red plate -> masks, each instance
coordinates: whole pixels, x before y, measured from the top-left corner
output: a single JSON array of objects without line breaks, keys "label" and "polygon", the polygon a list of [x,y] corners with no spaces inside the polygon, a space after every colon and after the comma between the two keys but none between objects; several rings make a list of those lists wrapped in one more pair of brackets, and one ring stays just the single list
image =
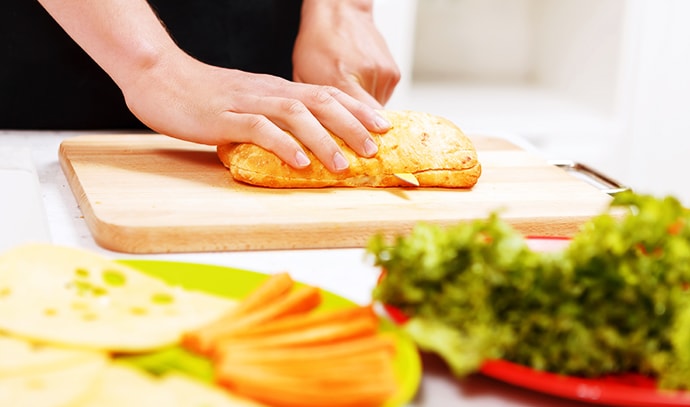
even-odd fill
[{"label": "red plate", "polygon": [[[654,380],[637,374],[628,374],[602,377],[598,378],[581,378],[540,371],[525,366],[502,360],[491,360],[485,362],[480,369],[481,374],[513,385],[551,395],[569,399],[603,405],[631,407],[667,407],[690,406],[690,392],[682,391],[671,391],[658,389]],[[535,237],[527,239],[529,244],[534,250],[556,250],[564,247],[568,243],[568,238]],[[385,304],[384,308],[394,322],[403,323],[407,318],[401,311]]]},{"label": "red plate", "polygon": [[528,367],[501,360],[492,360],[484,363],[480,370],[483,375],[517,386],[552,395],[575,400],[611,406],[640,407],[690,406],[690,393],[681,391],[666,391],[657,389],[654,380],[639,375],[633,374],[610,376],[593,379],[588,379],[562,375],[534,370]]}]

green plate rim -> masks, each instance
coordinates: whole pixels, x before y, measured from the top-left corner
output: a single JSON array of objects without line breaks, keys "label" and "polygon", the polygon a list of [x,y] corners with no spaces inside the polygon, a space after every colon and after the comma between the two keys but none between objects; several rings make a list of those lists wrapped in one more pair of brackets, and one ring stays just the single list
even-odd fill
[{"label": "green plate rim", "polygon": [[[270,275],[268,274],[242,269],[218,265],[179,261],[140,259],[119,259],[118,262],[129,266],[151,276],[157,277],[170,284],[192,290],[201,291],[233,299],[240,299],[257,287]],[[421,358],[415,343],[406,334],[387,319],[381,318],[381,329],[392,333],[395,339],[397,352],[394,366],[399,386],[398,391],[381,407],[400,407],[410,402],[416,395],[421,382],[422,370]],[[182,371],[206,381],[211,381],[212,373],[209,361],[187,352],[180,347],[176,346],[152,353],[143,355],[120,357],[122,361],[133,364],[154,373],[161,373],[168,370]],[[322,289],[323,296],[322,309],[339,309],[358,304],[336,294]],[[233,284],[222,284],[229,282]]]}]

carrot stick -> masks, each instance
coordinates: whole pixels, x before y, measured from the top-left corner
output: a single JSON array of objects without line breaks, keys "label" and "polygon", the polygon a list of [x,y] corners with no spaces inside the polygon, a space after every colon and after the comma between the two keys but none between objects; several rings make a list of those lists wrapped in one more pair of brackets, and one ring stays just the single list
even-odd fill
[{"label": "carrot stick", "polygon": [[379,332],[379,320],[371,306],[355,307],[332,311],[314,311],[321,303],[321,293],[316,287],[304,286],[294,289],[294,282],[286,272],[272,276],[240,302],[237,307],[218,320],[183,336],[183,347],[212,358],[217,382],[232,391],[276,407],[359,407],[380,406],[390,399],[397,386],[393,364],[396,346],[394,339]]},{"label": "carrot stick", "polygon": [[316,308],[321,302],[321,294],[319,289],[311,286],[302,286],[290,292],[285,296],[278,299],[270,303],[265,304],[259,309],[247,314],[242,317],[226,323],[220,323],[214,324],[218,328],[217,332],[226,335],[230,333],[256,326],[263,323],[296,314],[308,312]]},{"label": "carrot stick", "polygon": [[259,382],[251,382],[243,381],[234,389],[237,393],[274,407],[321,407],[325,406],[334,407],[381,407],[392,396],[393,391],[372,384],[350,391],[331,391],[330,393],[326,390],[311,391],[303,388],[291,387],[272,388],[270,392]]},{"label": "carrot stick", "polygon": [[234,316],[248,313],[260,309],[267,304],[272,302],[288,294],[294,285],[294,282],[288,273],[284,272],[271,275],[260,285],[241,301],[235,309],[230,314]]},{"label": "carrot stick", "polygon": [[230,366],[218,376],[218,383],[238,393],[277,407],[346,406],[380,406],[392,395],[396,388],[395,377],[391,365],[377,365],[359,364],[355,370],[342,371],[332,366],[325,371],[321,370],[316,371],[312,370],[310,376],[302,376],[248,366]]},{"label": "carrot stick", "polygon": [[229,350],[241,351],[246,348],[296,347],[331,343],[375,334],[378,329],[378,321],[366,319],[358,319],[358,320],[329,323],[316,326],[300,331],[289,331],[277,334],[254,338],[238,338],[231,335],[219,339],[214,346],[213,354],[216,355]]},{"label": "carrot stick", "polygon": [[335,368],[333,364],[328,365],[328,368],[324,369],[325,360],[317,364],[294,365],[286,364],[266,366],[249,366],[233,365],[219,372],[217,377],[229,384],[253,377],[270,380],[277,386],[284,384],[300,383],[305,386],[321,387],[336,386],[343,388],[356,386],[371,381],[385,380],[384,376],[389,373],[389,369],[376,354],[357,358],[356,364],[347,364]]},{"label": "carrot stick", "polygon": [[310,389],[297,382],[291,385],[275,385],[271,382],[261,379],[251,380],[244,378],[234,384],[230,389],[236,393],[275,407],[380,407],[394,394],[394,386],[378,383],[364,383],[358,386],[347,389],[338,389],[333,386],[326,388]]},{"label": "carrot stick", "polygon": [[217,341],[221,338],[226,337],[237,331],[268,321],[289,315],[306,312],[315,308],[321,303],[321,296],[318,288],[308,286],[304,286],[292,291],[272,303],[264,304],[261,308],[232,320],[224,319],[188,333],[183,338],[183,346],[195,352],[203,354],[209,354]]},{"label": "carrot stick", "polygon": [[297,331],[326,323],[355,320],[361,318],[377,319],[372,306],[360,306],[341,309],[309,313],[296,314],[273,320],[259,325],[255,325],[234,333],[235,338],[239,338],[263,336],[275,334],[283,332]]},{"label": "carrot stick", "polygon": [[218,325],[229,324],[237,319],[262,307],[266,304],[272,303],[286,296],[294,286],[294,282],[288,273],[283,272],[271,275],[234,307],[218,319],[194,331],[186,332],[182,337],[182,345],[190,350],[201,353],[201,349],[206,346],[206,344]]},{"label": "carrot stick", "polygon": [[295,363],[308,362],[312,360],[326,360],[334,364],[335,360],[341,358],[350,358],[369,353],[384,352],[391,356],[395,354],[395,342],[392,337],[379,334],[350,340],[312,346],[279,348],[243,348],[239,351],[234,351],[233,348],[228,348],[221,352],[219,359],[221,364],[250,364]]},{"label": "carrot stick", "polygon": [[324,359],[309,359],[285,361],[240,362],[226,358],[216,364],[218,377],[232,377],[236,374],[244,374],[247,369],[255,369],[259,371],[267,371],[293,378],[304,378],[319,382],[328,382],[335,381],[339,382],[362,381],[366,375],[373,378],[383,372],[387,371],[393,355],[385,349],[367,352],[336,358],[332,360]]}]

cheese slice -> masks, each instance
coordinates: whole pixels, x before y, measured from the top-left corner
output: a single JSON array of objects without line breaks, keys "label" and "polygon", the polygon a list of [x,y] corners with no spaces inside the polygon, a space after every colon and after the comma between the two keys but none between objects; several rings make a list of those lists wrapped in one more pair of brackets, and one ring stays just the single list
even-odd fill
[{"label": "cheese slice", "polygon": [[[174,394],[161,387],[157,379],[149,373],[121,363],[111,363],[105,370],[100,379],[91,389],[89,396],[74,407],[147,407],[151,406],[182,407],[191,407],[195,405],[185,405],[179,402]],[[204,406],[199,403],[199,407]]]},{"label": "cheese slice", "polygon": [[73,348],[54,346],[46,344],[41,344],[0,334],[0,380],[7,378],[59,369],[75,365],[102,355],[102,353],[88,350]]},{"label": "cheese slice", "polygon": [[159,377],[125,364],[116,362],[108,365],[99,379],[90,389],[88,396],[74,407],[149,407],[154,406],[177,407],[267,407],[261,404],[239,397],[223,389],[206,384],[188,376],[178,373],[168,373]]},{"label": "cheese slice", "polygon": [[234,394],[224,388],[212,386],[183,374],[170,372],[165,375],[161,378],[161,386],[169,393],[174,394],[179,403],[184,406],[225,407],[268,407],[263,404]]},{"label": "cheese slice", "polygon": [[109,362],[107,355],[102,352],[60,348],[47,345],[37,345],[20,339],[3,337],[0,341],[0,406],[71,406],[87,398],[91,389],[99,379]]},{"label": "cheese slice", "polygon": [[182,373],[171,371],[159,376],[155,376],[134,366],[112,359],[104,352],[38,343],[0,334],[0,406],[43,407],[110,407],[147,407],[151,406],[182,407],[266,407],[261,404],[234,394],[226,389],[214,386]]},{"label": "cheese slice", "polygon": [[117,352],[143,352],[178,343],[184,332],[206,324],[219,317],[235,305],[232,301],[205,293],[192,291],[170,285],[158,279],[89,251],[46,244],[31,244],[17,247],[0,256],[0,329],[13,335],[44,342]]}]

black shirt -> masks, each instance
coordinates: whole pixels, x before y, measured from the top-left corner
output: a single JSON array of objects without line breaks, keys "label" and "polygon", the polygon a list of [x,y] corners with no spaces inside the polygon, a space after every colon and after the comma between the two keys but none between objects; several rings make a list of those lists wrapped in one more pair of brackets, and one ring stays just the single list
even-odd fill
[{"label": "black shirt", "polygon": [[[65,33],[36,0],[0,0],[0,129],[134,129],[145,127],[127,110],[122,93],[102,69]],[[292,79],[291,53],[299,24],[301,0],[148,0],[179,46],[191,55],[206,63],[258,73],[266,73]]]}]

